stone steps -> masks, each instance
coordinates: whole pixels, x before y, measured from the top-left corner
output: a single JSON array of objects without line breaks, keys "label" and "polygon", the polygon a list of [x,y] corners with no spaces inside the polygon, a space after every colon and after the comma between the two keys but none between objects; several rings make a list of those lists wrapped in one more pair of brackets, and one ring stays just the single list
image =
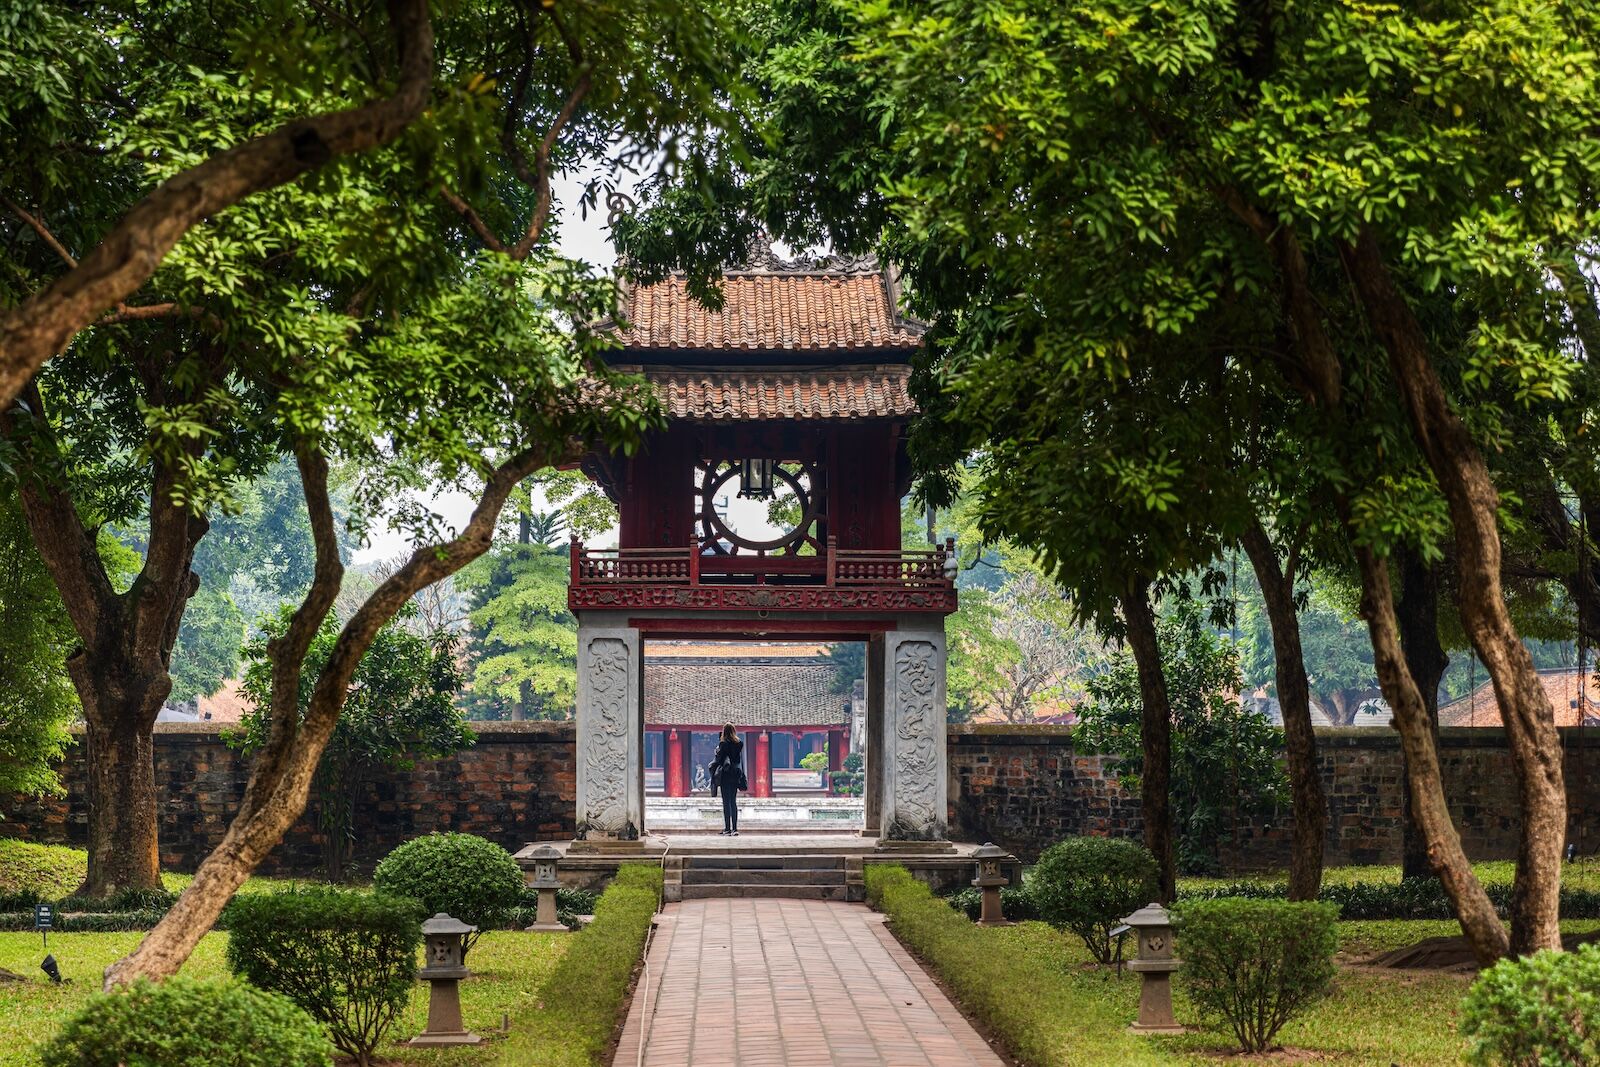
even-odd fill
[{"label": "stone steps", "polygon": [[715,885],[685,884],[680,887],[681,900],[724,898],[750,899],[769,898],[846,901],[851,899],[849,887],[844,885],[776,885],[763,882]]},{"label": "stone steps", "polygon": [[779,898],[850,901],[864,900],[863,860],[857,856],[834,854],[805,854],[781,852],[774,854],[696,854],[665,857],[665,893],[668,901],[717,898]]}]

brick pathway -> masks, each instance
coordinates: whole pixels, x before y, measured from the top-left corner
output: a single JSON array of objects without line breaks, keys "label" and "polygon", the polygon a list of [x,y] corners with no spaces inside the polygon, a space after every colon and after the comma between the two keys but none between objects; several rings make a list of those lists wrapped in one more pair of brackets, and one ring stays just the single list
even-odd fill
[{"label": "brick pathway", "polygon": [[653,1067],[1000,1067],[1002,1062],[882,924],[882,917],[862,905],[785,899],[709,899],[667,905],[649,955],[650,987],[647,998],[640,980],[612,1067],[633,1067],[638,1062],[640,1029],[649,1016],[643,1064]]}]

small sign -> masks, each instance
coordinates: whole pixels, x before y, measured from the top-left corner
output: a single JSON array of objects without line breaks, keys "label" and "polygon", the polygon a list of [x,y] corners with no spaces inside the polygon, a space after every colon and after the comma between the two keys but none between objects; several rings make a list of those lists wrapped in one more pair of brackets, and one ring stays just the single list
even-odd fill
[{"label": "small sign", "polygon": [[35,905],[34,912],[35,930],[47,930],[53,928],[53,905],[41,903]]}]

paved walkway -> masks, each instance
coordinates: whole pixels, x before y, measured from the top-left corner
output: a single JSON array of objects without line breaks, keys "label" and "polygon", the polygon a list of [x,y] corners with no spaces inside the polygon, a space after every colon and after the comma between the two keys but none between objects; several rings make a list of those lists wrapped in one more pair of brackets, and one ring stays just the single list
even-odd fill
[{"label": "paved walkway", "polygon": [[667,905],[649,955],[649,991],[639,982],[613,1065],[631,1067],[638,1063],[640,1033],[649,1019],[642,1062],[650,1067],[1002,1067],[1002,1062],[882,924],[882,917],[862,905],[785,899],[709,899]]}]

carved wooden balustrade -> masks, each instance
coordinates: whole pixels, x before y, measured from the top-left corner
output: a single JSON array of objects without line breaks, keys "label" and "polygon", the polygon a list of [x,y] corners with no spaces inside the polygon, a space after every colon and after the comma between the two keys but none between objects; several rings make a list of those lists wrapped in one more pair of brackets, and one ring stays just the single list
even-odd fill
[{"label": "carved wooden balustrade", "polygon": [[695,541],[682,548],[592,549],[573,539],[568,603],[573,609],[666,607],[717,610],[792,608],[799,610],[882,610],[953,611],[956,604],[953,539],[927,549],[862,550],[840,549],[830,536],[822,553],[813,555],[749,553],[727,554],[705,550]]}]

